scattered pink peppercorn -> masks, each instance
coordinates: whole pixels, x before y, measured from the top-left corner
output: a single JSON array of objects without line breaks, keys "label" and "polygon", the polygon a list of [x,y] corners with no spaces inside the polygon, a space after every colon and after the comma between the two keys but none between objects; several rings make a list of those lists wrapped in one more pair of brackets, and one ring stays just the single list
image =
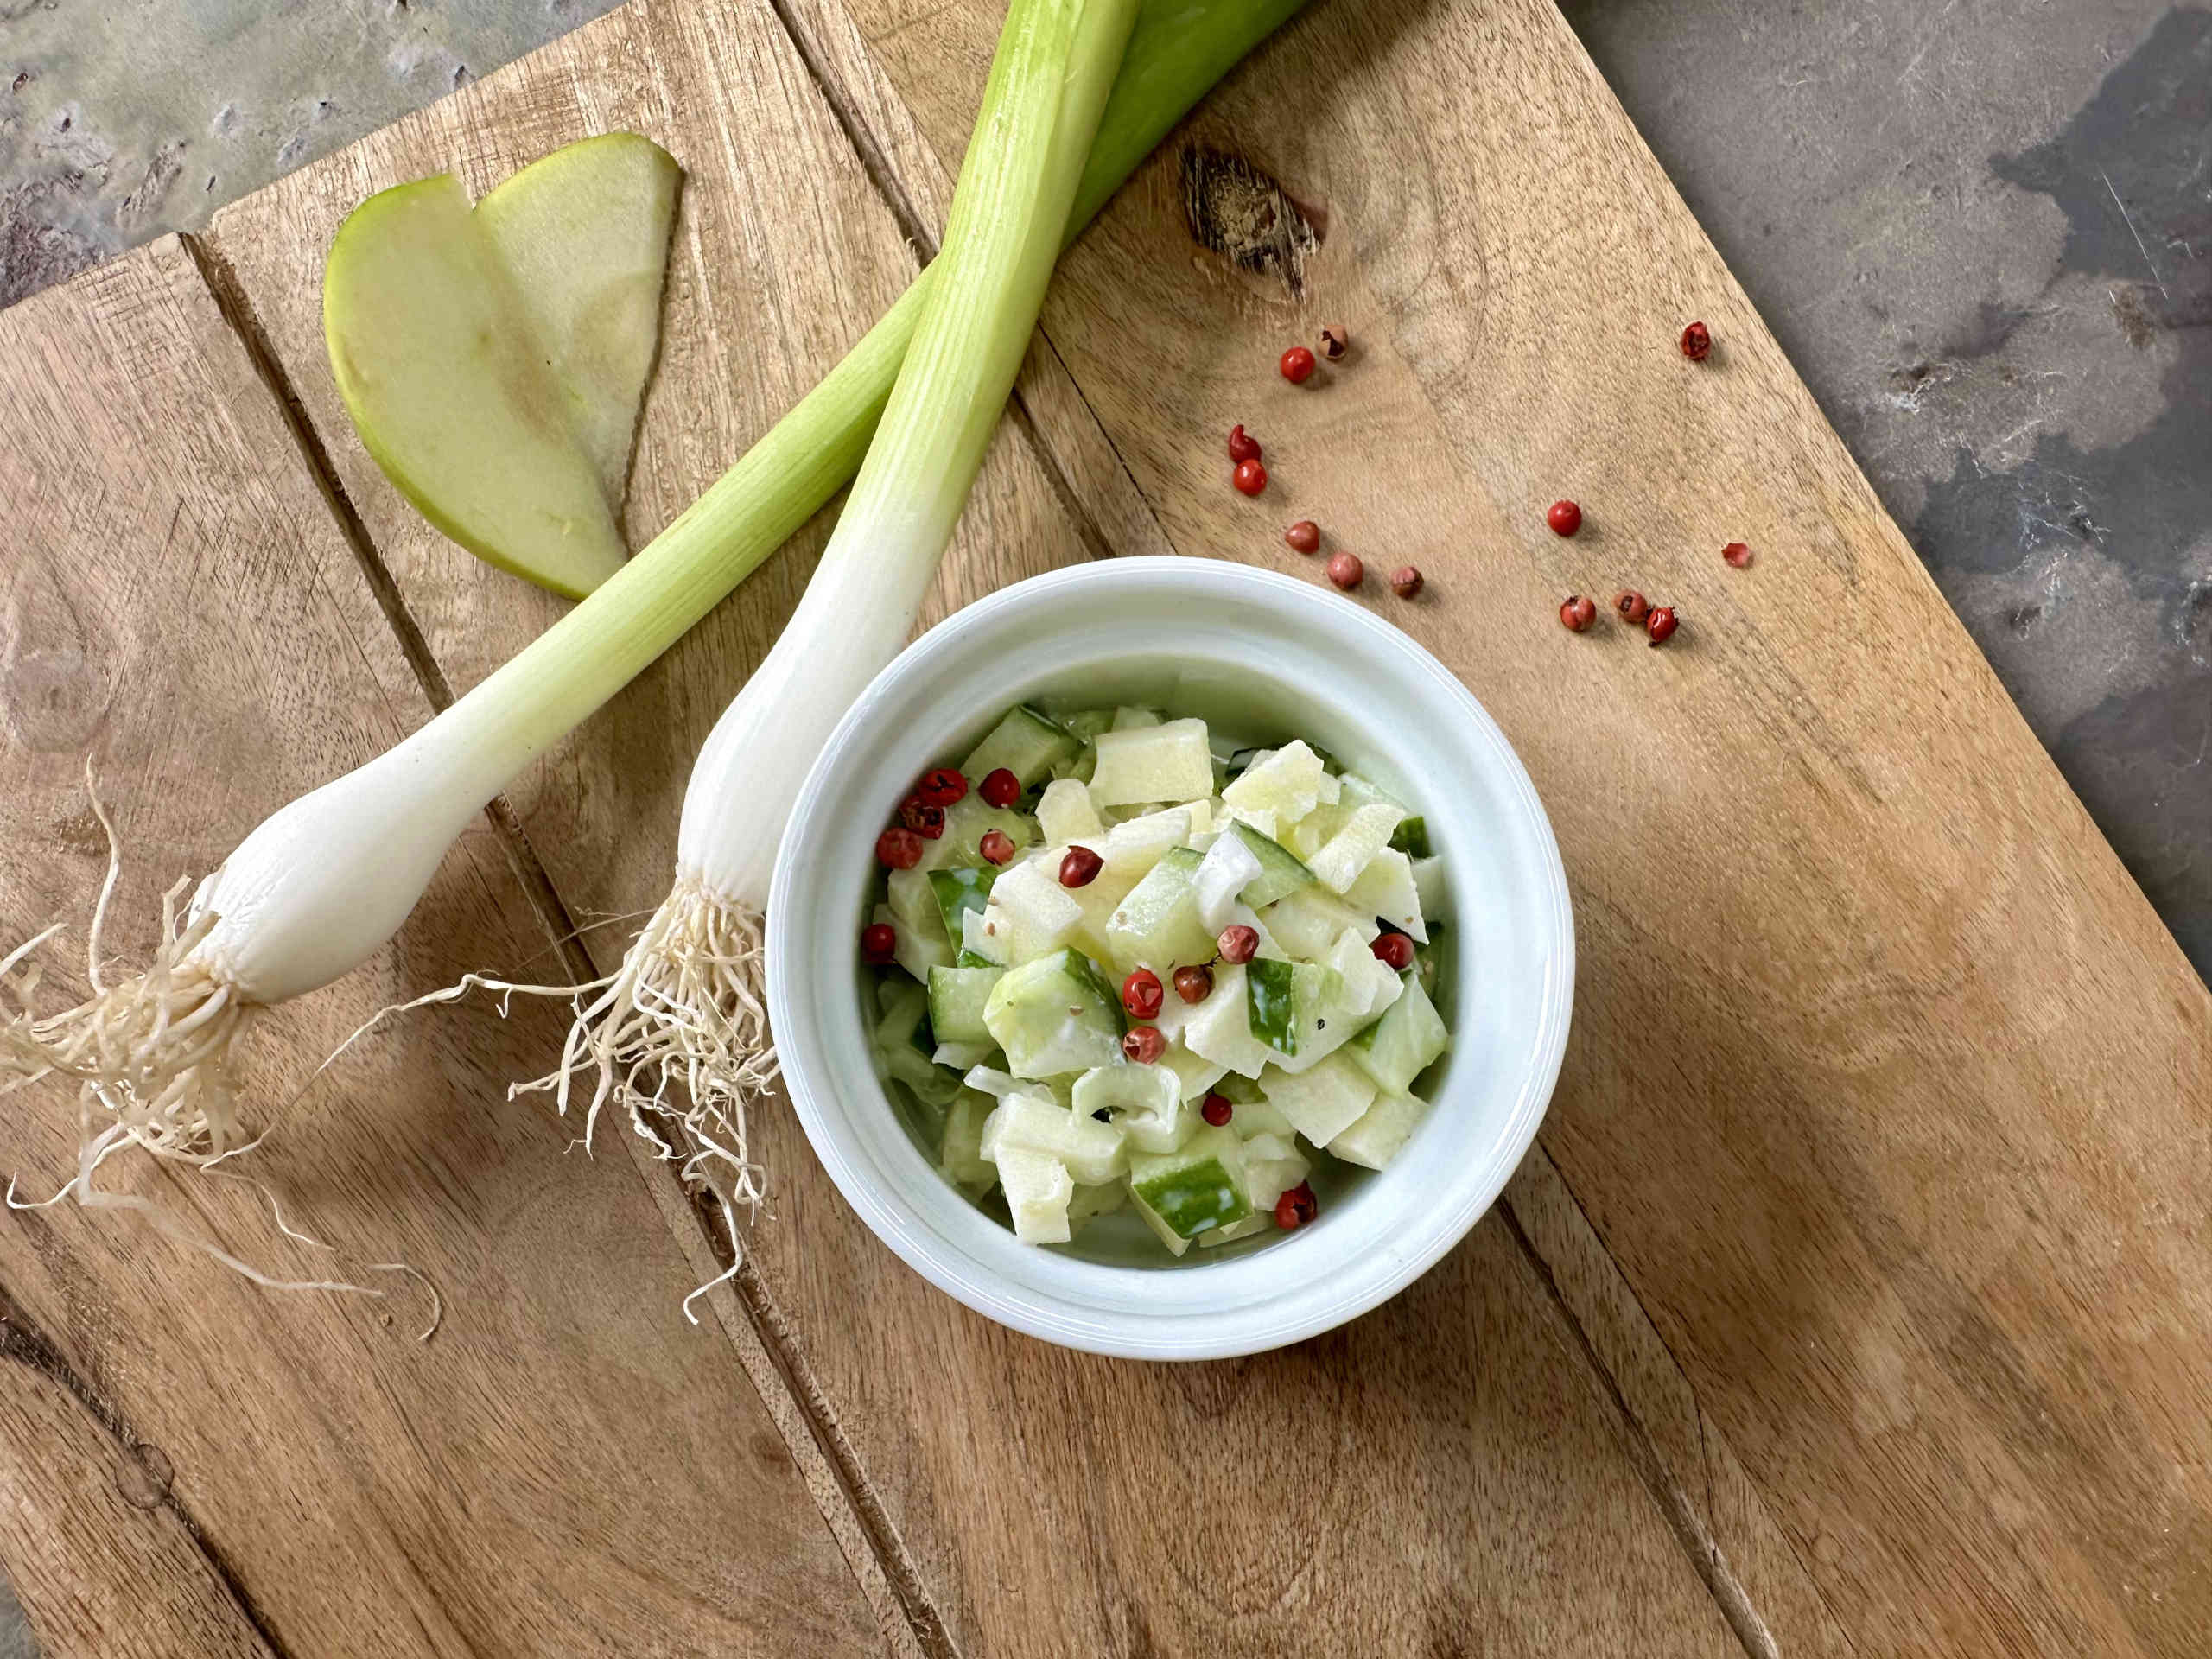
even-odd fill
[{"label": "scattered pink peppercorn", "polygon": [[1348,592],[1358,588],[1363,581],[1364,573],[1363,563],[1357,556],[1346,551],[1340,550],[1331,556],[1326,566],[1326,574],[1330,582],[1340,589]]},{"label": "scattered pink peppercorn", "polygon": [[1746,568],[1752,563],[1753,554],[1748,545],[1740,542],[1732,542],[1725,545],[1720,553],[1724,561],[1732,567],[1739,569]]},{"label": "scattered pink peppercorn", "polygon": [[1248,435],[1243,424],[1239,423],[1230,429],[1227,442],[1227,453],[1232,462],[1240,464],[1248,461],[1258,461],[1262,455],[1262,448],[1256,440]]},{"label": "scattered pink peppercorn", "polygon": [[1213,989],[1213,976],[1210,968],[1201,964],[1187,964],[1176,968],[1171,980],[1179,996],[1185,1003],[1195,1005],[1206,1000]]},{"label": "scattered pink peppercorn", "polygon": [[1078,888],[1088,885],[1096,878],[1103,867],[1103,860],[1100,855],[1088,847],[1071,847],[1062,860],[1058,874],[1059,884],[1067,888]]},{"label": "scattered pink peppercorn", "polygon": [[1256,496],[1265,489],[1268,479],[1266,469],[1257,458],[1238,461],[1232,474],[1232,482],[1235,488],[1249,496]]},{"label": "scattered pink peppercorn", "polygon": [[1579,505],[1573,500],[1562,499],[1553,503],[1547,511],[1546,518],[1548,526],[1561,537],[1573,537],[1580,529],[1583,516]]},{"label": "scattered pink peppercorn", "polygon": [[1681,350],[1685,357],[1694,361],[1702,361],[1708,356],[1712,346],[1712,337],[1707,325],[1701,321],[1691,321],[1682,331],[1680,340]]},{"label": "scattered pink peppercorn", "polygon": [[1402,600],[1412,600],[1419,595],[1424,586],[1424,577],[1419,568],[1409,564],[1393,572],[1389,579],[1389,585],[1394,594]]},{"label": "scattered pink peppercorn", "polygon": [[1586,596],[1577,594],[1569,596],[1560,607],[1560,616],[1562,625],[1569,630],[1579,633],[1586,631],[1592,625],[1596,613],[1594,602]]},{"label": "scattered pink peppercorn", "polygon": [[1228,1125],[1233,1116],[1233,1103],[1218,1092],[1208,1092],[1201,1104],[1201,1116],[1208,1125],[1217,1128]]},{"label": "scattered pink peppercorn", "polygon": [[1300,520],[1288,526],[1285,532],[1284,541],[1294,551],[1307,556],[1318,551],[1321,540],[1321,532],[1318,525],[1311,520]]},{"label": "scattered pink peppercorn", "polygon": [[1121,987],[1121,1001],[1131,1016],[1147,1021],[1158,1015],[1164,1003],[1164,987],[1159,976],[1149,969],[1139,968],[1127,976]]},{"label": "scattered pink peppercorn", "polygon": [[1402,972],[1412,964],[1414,954],[1412,938],[1403,933],[1385,932],[1377,936],[1371,944],[1372,954],[1394,970]]},{"label": "scattered pink peppercorn", "polygon": [[1122,1046],[1125,1057],[1135,1064],[1155,1064],[1164,1054],[1167,1046],[1166,1038],[1156,1027],[1149,1025],[1139,1025],[1130,1028],[1124,1035]]},{"label": "scattered pink peppercorn", "polygon": [[1631,626],[1643,625],[1650,608],[1648,600],[1636,590],[1624,590],[1616,596],[1614,602],[1617,612],[1624,620]]},{"label": "scattered pink peppercorn", "polygon": [[1318,1203],[1308,1183],[1301,1182],[1298,1186],[1286,1191],[1278,1198],[1274,1215],[1278,1227],[1285,1230],[1293,1230],[1312,1221],[1318,1214]]},{"label": "scattered pink peppercorn", "polygon": [[923,852],[922,837],[911,830],[895,827],[883,831],[877,840],[875,849],[878,861],[887,867],[896,869],[912,868],[918,863]]},{"label": "scattered pink peppercorn", "polygon": [[1282,377],[1294,384],[1302,384],[1313,374],[1316,365],[1315,355],[1311,349],[1303,346],[1294,346],[1285,351],[1280,359],[1279,366]]},{"label": "scattered pink peppercorn", "polygon": [[1001,809],[1010,807],[1020,798],[1022,791],[1019,779],[1010,769],[1001,767],[995,769],[982,779],[978,791],[981,798],[989,806]]},{"label": "scattered pink peppercorn", "polygon": [[1002,830],[992,830],[981,837],[977,850],[987,861],[995,866],[1003,866],[1014,857],[1017,849],[1013,841]]},{"label": "scattered pink peppercorn", "polygon": [[898,816],[900,825],[928,840],[942,838],[945,825],[945,814],[943,806],[929,804],[916,795],[901,804]]},{"label": "scattered pink peppercorn", "polygon": [[969,782],[963,774],[953,768],[935,768],[925,773],[916,787],[915,797],[925,804],[941,808],[949,807],[965,797],[969,790]]},{"label": "scattered pink peppercorn", "polygon": [[1329,325],[1323,327],[1319,333],[1322,356],[1332,362],[1341,360],[1347,353],[1349,343],[1348,334],[1341,325]]},{"label": "scattered pink peppercorn", "polygon": [[1672,607],[1659,607],[1651,610],[1645,620],[1645,627],[1651,647],[1656,648],[1664,644],[1676,631],[1679,621]]},{"label": "scattered pink peppercorn", "polygon": [[1259,938],[1256,930],[1247,925],[1234,925],[1222,931],[1216,942],[1222,960],[1231,964],[1241,964],[1249,962],[1256,952]]},{"label": "scattered pink peppercorn", "polygon": [[876,923],[865,927],[861,934],[861,948],[865,961],[874,965],[883,965],[893,960],[897,944],[895,931],[890,924]]}]

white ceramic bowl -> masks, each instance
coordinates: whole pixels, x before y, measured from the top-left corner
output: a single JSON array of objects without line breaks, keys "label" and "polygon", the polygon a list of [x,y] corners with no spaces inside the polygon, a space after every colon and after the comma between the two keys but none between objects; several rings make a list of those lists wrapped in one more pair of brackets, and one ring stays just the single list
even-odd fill
[{"label": "white ceramic bowl", "polygon": [[[1573,951],[1569,901],[1557,848],[1529,777],[1497,726],[1452,674],[1406,634],[1329,589],[1231,563],[1128,557],[1058,571],[1000,591],[934,627],[878,677],[842,722],[805,782],[781,852],[768,911],[768,998],[785,1082],[812,1147],[847,1201],[905,1262],[968,1306],[1014,1328],[1081,1350],[1153,1359],[1197,1359],[1255,1352],[1327,1331],[1393,1295],[1437,1261],[1491,1205],[1531,1142],[1554,1084],[1570,1020]],[[1158,1251],[1090,1243],[1109,1216],[1064,1248],[1026,1246],[944,1180],[880,1083],[870,1058],[856,942],[868,902],[875,837],[922,769],[962,755],[1010,705],[1025,700],[1071,706],[1135,702],[1199,715],[1261,741],[1302,735],[1419,806],[1446,869],[1459,936],[1457,972],[1443,1008],[1453,1039],[1426,1122],[1386,1172],[1345,1171],[1321,1191],[1321,1217],[1307,1228],[1166,1262]]]}]

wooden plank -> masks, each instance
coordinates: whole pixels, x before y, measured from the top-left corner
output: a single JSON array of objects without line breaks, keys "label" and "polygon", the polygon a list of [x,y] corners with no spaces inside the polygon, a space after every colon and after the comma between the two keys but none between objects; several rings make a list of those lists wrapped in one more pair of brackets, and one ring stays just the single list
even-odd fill
[{"label": "wooden plank", "polygon": [[[504,1098],[503,1082],[555,1036],[544,1009],[520,1008],[509,1024],[486,1010],[417,1016],[354,1047],[241,1166],[282,1192],[290,1218],[335,1247],[327,1255],[284,1240],[256,1191],[118,1159],[102,1176],[167,1208],[182,1225],[282,1274],[373,1282],[389,1297],[265,1292],[127,1217],[65,1207],[9,1216],[0,1255],[8,1297],[143,1465],[166,1464],[174,1503],[208,1548],[193,1577],[175,1530],[150,1541],[92,1503],[71,1504],[73,1533],[32,1541],[10,1523],[0,1543],[47,1640],[67,1646],[88,1609],[118,1619],[111,1649],[178,1648],[168,1611],[243,1641],[218,1579],[232,1584],[271,1644],[300,1652],[869,1651],[882,1632],[729,1346],[668,1316],[693,1279],[624,1162],[568,1155],[570,1128]],[[148,942],[159,892],[181,872],[205,870],[268,810],[387,745],[427,709],[278,411],[181,243],[168,238],[0,316],[0,492],[12,509],[0,585],[0,826],[13,856],[0,871],[0,928],[10,937],[88,911],[106,861],[79,770],[92,754],[130,853],[110,947],[129,956]],[[252,1052],[258,1101],[289,1099],[318,1059],[375,1010],[493,959],[523,963],[543,941],[488,824],[466,836],[415,920],[368,970],[267,1018]],[[40,1385],[8,1389],[28,1503],[115,1478],[116,1459]],[[66,1100],[33,1090],[0,1117],[0,1165],[38,1192],[72,1166],[76,1131]],[[127,1591],[159,1560],[182,1564],[168,1591],[132,1616]],[[368,1264],[410,1262],[443,1297],[444,1323],[427,1344],[428,1289]]]},{"label": "wooden plank", "polygon": [[[1545,1647],[1586,1629],[1594,1647],[1638,1635],[1657,1652],[1726,1652],[1730,1637],[1622,1450],[1620,1418],[1510,1237],[1486,1228],[1428,1293],[1474,1308],[1453,1344],[1407,1353],[1414,1304],[1293,1360],[1160,1371],[1061,1354],[987,1325],[901,1270],[845,1211],[786,1117],[756,1114],[757,1142],[777,1175],[774,1217],[754,1235],[753,1297],[789,1325],[788,1340],[828,1439],[861,1474],[930,1602],[922,1618],[976,1652],[1182,1649],[1272,1652],[1281,1637],[1280,1598],[1306,1639],[1351,1643],[1409,1622],[1447,1642]],[[646,413],[642,464],[652,505],[632,504],[632,524],[656,522],[699,488],[849,338],[775,321],[800,300],[857,323],[914,269],[895,214],[856,181],[837,218],[769,214],[790,145],[837,143],[827,105],[760,105],[760,86],[785,86],[789,49],[761,7],[727,6],[709,26],[676,7],[640,3],[218,217],[214,235],[353,497],[454,681],[481,672],[490,649],[467,635],[512,642],[536,624],[505,582],[490,612],[465,559],[419,530],[358,454],[322,370],[310,250],[362,193],[461,157],[476,184],[584,130],[632,124],[658,137],[689,164],[679,264],[705,275],[671,300],[671,338]],[[565,787],[518,790],[524,824],[566,902],[582,913],[632,912],[664,891],[683,766],[713,717],[780,621],[812,543],[750,586],[557,761]],[[1046,474],[1027,432],[1065,429],[1023,383],[1031,422],[1002,430],[940,588],[947,602],[1079,555],[1113,515],[1110,450]],[[730,227],[769,218],[791,238],[741,270]],[[1307,1439],[1312,1413],[1332,1403],[1348,1413],[1309,1458],[1270,1448]],[[1557,1552],[1553,1574],[1531,1580],[1523,1541],[1534,1530]],[[608,91],[592,65],[641,64],[636,79]],[[1313,1496],[1286,1506],[1264,1497],[1278,1474]],[[825,149],[805,166],[814,180],[846,177]],[[1227,1587],[1192,1565],[1215,1555],[1231,1563]],[[1338,1523],[1360,1529],[1339,1560]],[[606,962],[620,937],[591,941]]]},{"label": "wooden plank", "polygon": [[[1045,329],[1177,547],[1306,569],[1274,537],[1284,518],[1313,515],[1380,570],[1411,556],[1432,579],[1420,607],[1369,598],[1450,660],[1516,741],[1552,811],[1574,884],[1583,957],[1575,1037],[1544,1144],[1853,1640],[1878,1651],[2196,1653],[2212,1619],[2212,1298],[2202,1195],[2212,1173],[2212,1003],[2029,733],[1552,7],[1540,0],[1319,6],[1205,111],[1061,269]],[[941,150],[965,128],[988,28],[966,10],[859,0],[861,30]],[[1681,607],[1688,623],[1669,652],[1647,653],[1615,627],[1578,639],[1550,620],[1562,595],[1637,586]],[[1256,177],[1300,229],[1205,256],[1192,226]],[[1255,511],[1225,511],[1218,435],[1238,419],[1267,441],[1274,485]],[[1357,355],[1303,391],[1271,374],[1275,353],[1332,320],[1351,327]],[[1707,317],[1721,345],[1701,367],[1672,347],[1689,317]],[[1573,543],[1543,529],[1543,505],[1564,494],[1590,513]],[[1716,557],[1731,539],[1758,550],[1742,574]]]}]

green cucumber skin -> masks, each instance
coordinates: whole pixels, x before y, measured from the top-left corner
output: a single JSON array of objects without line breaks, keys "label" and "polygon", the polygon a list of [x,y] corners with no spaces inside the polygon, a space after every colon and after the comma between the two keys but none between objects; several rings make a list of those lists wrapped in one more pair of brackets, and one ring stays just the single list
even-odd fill
[{"label": "green cucumber skin", "polygon": [[1257,957],[1247,965],[1246,978],[1249,1022],[1253,1036],[1288,1058],[1297,1053],[1297,1024],[1293,986],[1294,963]]},{"label": "green cucumber skin", "polygon": [[1243,1220],[1252,1213],[1250,1203],[1218,1158],[1210,1158],[1141,1185],[1131,1183],[1131,1191],[1180,1237],[1192,1238],[1207,1230]]},{"label": "green cucumber skin", "polygon": [[1402,819],[1394,831],[1389,844],[1390,849],[1404,853],[1410,858],[1425,858],[1432,855],[1432,849],[1423,816],[1414,815]]},{"label": "green cucumber skin", "polygon": [[928,885],[935,899],[950,941],[957,941],[964,936],[961,916],[970,911],[980,913],[985,907],[990,889],[1000,870],[986,865],[981,868],[941,868],[927,872]]},{"label": "green cucumber skin", "polygon": [[1262,872],[1238,893],[1240,901],[1257,910],[1314,882],[1315,878],[1303,861],[1278,842],[1240,821],[1232,821],[1231,828],[1261,863]]}]

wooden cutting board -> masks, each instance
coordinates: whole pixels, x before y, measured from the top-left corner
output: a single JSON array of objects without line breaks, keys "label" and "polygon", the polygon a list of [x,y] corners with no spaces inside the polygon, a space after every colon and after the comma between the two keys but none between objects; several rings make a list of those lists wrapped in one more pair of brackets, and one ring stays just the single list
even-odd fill
[{"label": "wooden cutting board", "polygon": [[[1310,515],[1376,569],[1417,561],[1431,585],[1417,606],[1363,594],[1457,669],[1516,742],[1549,806],[1573,884],[1582,969],[1568,1064],[1538,1153],[1465,1246],[1385,1310],[1285,1355],[1173,1370],[1069,1356],[995,1329],[921,1286],[847,1213],[785,1117],[758,1122],[778,1197],[742,1276],[694,1332],[675,1304],[716,1265],[710,1236],[641,1147],[562,1155],[570,1129],[502,1095],[556,1040],[544,1011],[434,1013],[361,1046],[291,1115],[262,1173],[350,1270],[405,1258],[440,1286],[446,1324],[417,1344],[423,1295],[266,1294],[114,1215],[11,1216],[0,1239],[6,1338],[0,1551],[49,1651],[1213,1653],[2197,1653],[2212,1619],[2211,1002],[2037,746],[1563,24],[1545,0],[1327,0],[1268,46],[1161,152],[1071,255],[938,595],[940,608],[1073,557],[1166,550],[1319,573],[1281,545],[1281,523]],[[880,313],[941,220],[997,10],[882,0],[639,0],[539,54],[225,211],[206,238],[164,242],[0,317],[0,713],[4,937],[88,908],[105,863],[78,772],[91,751],[134,851],[124,943],[143,946],[168,881],[207,868],[267,810],[407,729],[543,626],[556,602],[474,563],[418,523],[359,452],[331,391],[316,311],[321,250],[345,210],[384,184],[451,167],[474,189],[585,131],[645,130],[688,167],[667,318],[627,518],[639,542],[688,502]],[[822,540],[817,525],[494,809],[391,952],[280,1019],[260,1058],[272,1102],[370,1010],[481,965],[579,973],[620,956],[625,916],[664,892],[689,757],[793,603]],[[279,1271],[323,1277],[333,1262],[274,1233],[261,1195],[134,1170],[116,1177]],[[1672,646],[1557,627],[1559,599],[1634,585],[1683,611]],[[63,1171],[73,1127],[16,1099],[0,1131],[10,1168]],[[1329,321],[1350,327],[1354,354],[1305,390],[1273,375],[1274,354]],[[1257,503],[1227,490],[1221,435],[1239,420],[1266,441],[1273,482]],[[1721,343],[1695,366],[1672,343],[1692,315]],[[1571,543],[1541,521],[1560,494],[1590,514]]]}]

